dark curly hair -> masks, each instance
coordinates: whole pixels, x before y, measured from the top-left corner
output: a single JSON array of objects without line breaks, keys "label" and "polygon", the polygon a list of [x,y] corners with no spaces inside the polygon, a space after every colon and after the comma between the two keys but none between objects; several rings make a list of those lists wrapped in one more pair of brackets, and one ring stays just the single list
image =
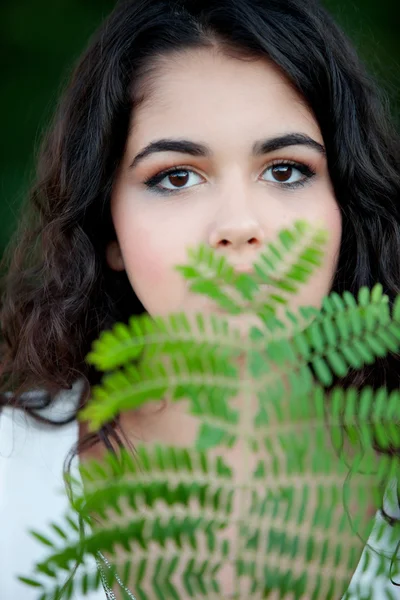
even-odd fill
[{"label": "dark curly hair", "polygon": [[[75,68],[58,105],[53,121],[44,137],[37,164],[37,178],[21,210],[18,228],[7,248],[1,264],[1,404],[24,409],[38,419],[45,420],[25,394],[29,389],[43,389],[42,405],[49,405],[60,390],[69,389],[77,378],[83,378],[85,383],[78,410],[89,400],[91,387],[100,381],[102,375],[84,361],[99,332],[144,311],[125,273],[112,271],[105,261],[105,246],[116,237],[110,213],[110,195],[126,142],[131,111],[146,100],[146,83],[155,81],[158,73],[153,68],[155,58],[190,48],[213,47],[239,59],[267,58],[277,65],[300,93],[316,117],[324,139],[330,175],[342,216],[343,228],[340,255],[332,290],[356,292],[362,287],[381,282],[392,303],[400,288],[400,139],[390,115],[388,99],[368,73],[344,33],[317,0],[123,0],[117,6],[94,35]],[[341,384],[399,387],[398,356],[391,355],[358,372],[351,372]],[[125,443],[117,419],[82,441],[80,450],[101,440],[109,449]]]}]

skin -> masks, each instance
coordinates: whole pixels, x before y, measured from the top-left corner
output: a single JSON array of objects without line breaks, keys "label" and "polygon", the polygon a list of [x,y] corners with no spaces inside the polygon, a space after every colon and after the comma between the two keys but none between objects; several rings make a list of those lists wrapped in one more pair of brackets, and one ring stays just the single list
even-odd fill
[{"label": "skin", "polygon": [[[255,157],[250,154],[255,141],[295,133],[306,135],[323,146],[323,140],[317,122],[303,100],[276,68],[265,60],[250,62],[230,58],[211,50],[202,49],[183,53],[160,62],[156,84],[152,85],[150,99],[133,112],[128,142],[111,198],[111,210],[117,238],[107,249],[107,262],[112,269],[125,269],[134,290],[149,314],[165,314],[183,310],[189,313],[209,309],[211,303],[204,297],[191,293],[182,277],[173,268],[187,261],[187,247],[203,243],[208,244],[237,267],[247,269],[256,260],[264,244],[274,239],[278,231],[298,219],[305,219],[329,230],[330,236],[323,268],[318,270],[296,299],[296,304],[317,306],[330,288],[336,266],[341,236],[341,217],[333,191],[325,156],[313,148],[296,145]],[[131,167],[135,158],[148,144],[163,138],[185,139],[209,145],[213,157],[196,157],[172,151],[154,153]],[[310,166],[316,175],[308,180],[297,168],[284,165],[274,171],[270,165],[280,160],[293,161]],[[144,182],[161,171],[179,166],[181,173],[164,177],[155,190],[148,189]],[[288,189],[284,183],[306,180],[304,187]],[[176,190],[169,195],[156,194],[159,187]]]},{"label": "skin", "polygon": [[[323,267],[318,269],[291,304],[291,308],[300,305],[319,306],[323,297],[330,291],[337,264],[341,238],[341,216],[330,178],[325,153],[316,147],[324,144],[318,124],[304,100],[277,68],[266,60],[242,61],[210,49],[187,51],[158,60],[157,76],[146,99],[132,114],[129,134],[123,158],[112,192],[111,211],[117,239],[108,244],[106,257],[110,269],[126,271],[133,289],[150,315],[165,315],[172,312],[207,312],[213,309],[211,301],[190,292],[183,278],[173,268],[187,261],[187,248],[202,243],[209,245],[239,269],[250,269],[268,241],[274,240],[278,231],[299,219],[304,219],[328,230],[329,236]],[[160,412],[154,404],[121,416],[121,426],[135,445],[140,441],[192,446],[197,429],[196,419],[187,412],[185,403],[167,403]],[[169,150],[150,154],[141,160],[136,158],[151,143],[166,137],[209,145],[212,155],[207,157]],[[256,141],[284,136],[289,134],[307,136],[314,142],[314,146],[296,144],[255,156],[251,154]],[[242,448],[235,447],[227,453],[226,460],[235,465],[239,480],[243,471]],[[143,183],[162,171],[177,167],[177,173],[164,176],[154,190]],[[232,574],[228,567],[222,574],[225,594],[231,592]],[[281,162],[289,161],[308,166],[315,175],[308,178],[296,167]],[[292,188],[284,184],[305,180],[304,186]],[[173,189],[171,194],[155,193],[161,188]],[[81,424],[81,434],[86,433],[86,424]],[[91,455],[99,458],[99,447]]]},{"label": "skin", "polygon": [[[290,301],[291,308],[301,305],[318,306],[331,287],[337,263],[341,237],[341,215],[333,190],[319,126],[304,100],[275,65],[264,59],[245,61],[227,56],[213,48],[186,51],[159,59],[156,78],[145,100],[133,111],[124,156],[112,191],[111,212],[117,239],[108,244],[106,257],[111,270],[125,270],[135,292],[150,315],[163,315],[184,310],[187,314],[215,310],[215,305],[207,298],[190,292],[187,283],[173,267],[187,262],[187,248],[202,243],[209,245],[239,269],[249,270],[268,241],[274,240],[279,230],[301,218],[328,230],[329,234],[324,263]],[[181,406],[173,406],[154,417],[155,403],[126,415],[128,430],[136,440],[187,443],[193,440],[192,416],[180,414],[179,419],[185,419],[185,426],[177,427],[177,411],[182,412]],[[153,142],[168,138],[197,142],[209,147],[212,156],[196,156],[171,150],[151,153],[140,160],[140,154]],[[296,144],[256,156],[252,156],[253,145],[261,140],[278,138],[290,134],[308,136],[312,145]],[[177,172],[164,176],[152,190],[144,183],[159,173],[174,168]],[[248,315],[241,316],[233,323],[245,332],[250,324]],[[315,174],[308,178],[301,170],[305,164]],[[291,188],[286,184],[299,182],[305,185]],[[157,193],[162,188],[173,193]],[[295,162],[295,167],[283,162]]]}]

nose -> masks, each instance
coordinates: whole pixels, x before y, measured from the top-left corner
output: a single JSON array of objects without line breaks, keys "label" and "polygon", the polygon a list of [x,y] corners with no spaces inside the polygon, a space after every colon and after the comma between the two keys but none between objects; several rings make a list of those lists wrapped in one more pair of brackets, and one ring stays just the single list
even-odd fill
[{"label": "nose", "polygon": [[209,235],[209,243],[212,248],[217,249],[225,248],[237,251],[242,250],[258,249],[264,244],[265,235],[262,227],[259,221],[255,215],[250,214],[249,210],[244,206],[239,210],[231,205],[224,215],[220,215],[218,221],[214,223]]}]

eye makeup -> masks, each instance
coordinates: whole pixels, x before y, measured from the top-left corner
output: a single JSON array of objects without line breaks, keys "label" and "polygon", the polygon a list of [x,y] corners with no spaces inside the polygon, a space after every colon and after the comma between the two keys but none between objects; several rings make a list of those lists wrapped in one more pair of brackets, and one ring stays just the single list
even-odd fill
[{"label": "eye makeup", "polygon": [[[316,175],[315,170],[309,165],[303,162],[281,159],[276,159],[261,172],[264,173],[278,167],[291,167],[303,175],[303,179],[292,182],[288,182],[276,180],[274,181],[260,179],[266,183],[271,183],[285,189],[296,189],[305,185]],[[177,194],[187,190],[195,186],[183,187],[177,187],[174,189],[169,189],[159,185],[164,179],[170,176],[175,176],[192,173],[202,177],[193,169],[183,166],[176,166],[159,172],[142,182],[151,192],[162,195],[166,195]]]}]

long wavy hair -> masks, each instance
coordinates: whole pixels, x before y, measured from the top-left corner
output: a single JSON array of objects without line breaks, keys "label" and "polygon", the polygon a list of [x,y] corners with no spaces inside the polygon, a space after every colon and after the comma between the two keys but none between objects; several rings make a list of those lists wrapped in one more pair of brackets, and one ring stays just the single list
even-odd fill
[{"label": "long wavy hair", "polygon": [[[188,49],[213,47],[240,60],[265,58],[275,63],[304,98],[316,118],[324,138],[330,175],[342,216],[343,230],[338,266],[332,290],[356,292],[362,287],[381,282],[391,302],[400,290],[400,139],[390,115],[387,97],[368,73],[345,34],[317,0],[121,0],[95,34],[72,72],[44,138],[38,155],[36,180],[21,209],[18,225],[2,259],[0,324],[1,328],[1,404],[26,410],[38,420],[47,420],[37,410],[52,403],[59,391],[70,388],[76,380],[83,377],[84,384],[77,411],[89,400],[91,387],[100,381],[102,375],[84,361],[99,332],[144,311],[125,273],[112,271],[105,261],[106,244],[116,238],[110,211],[110,195],[127,139],[130,115],[147,98],[146,89],[157,77],[156,58]],[[362,370],[350,373],[340,384],[398,387],[400,375],[397,356],[391,355]],[[101,440],[109,450],[127,442],[117,419],[79,442],[75,454]],[[41,400],[34,405],[27,391],[42,389]],[[67,421],[76,420],[76,411]]]}]

